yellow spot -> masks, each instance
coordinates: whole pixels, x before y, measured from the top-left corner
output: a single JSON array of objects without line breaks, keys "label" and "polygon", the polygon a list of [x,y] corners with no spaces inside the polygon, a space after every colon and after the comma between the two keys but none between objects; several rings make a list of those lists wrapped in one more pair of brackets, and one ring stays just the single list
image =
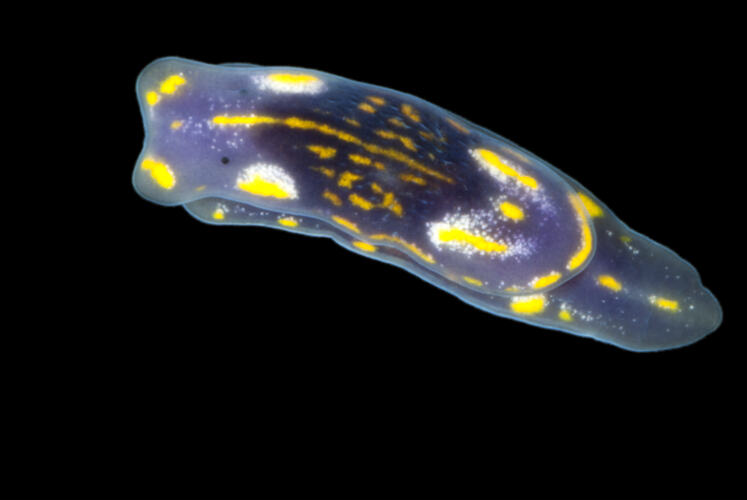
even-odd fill
[{"label": "yellow spot", "polygon": [[349,159],[355,163],[369,166],[370,165],[372,164],[372,160],[370,158],[363,156],[355,154],[349,154]]},{"label": "yellow spot", "polygon": [[269,197],[275,197],[281,199],[290,198],[290,194],[277,184],[266,180],[259,176],[253,176],[246,180],[242,180],[236,183],[238,188],[255,195]]},{"label": "yellow spot", "polygon": [[404,173],[399,176],[402,181],[415,183],[421,185],[425,185],[426,183],[425,179],[422,178],[411,174],[406,174]]},{"label": "yellow spot", "polygon": [[195,188],[195,191],[200,192],[206,189],[207,186],[206,185],[202,185]]},{"label": "yellow spot", "polygon": [[408,127],[407,126],[403,121],[398,118],[388,118],[388,122],[395,126],[402,128]]},{"label": "yellow spot", "polygon": [[418,247],[399,238],[385,234],[376,234],[371,236],[371,239],[378,240],[383,240],[395,242],[400,244],[406,248],[414,254],[425,261],[429,263],[435,263],[435,261],[431,255],[427,254],[418,248]]},{"label": "yellow spot", "polygon": [[160,88],[160,92],[164,94],[171,94],[175,93],[178,88],[186,83],[186,80],[180,75],[171,75],[162,82]]},{"label": "yellow spot", "polygon": [[[315,130],[319,132],[359,146],[370,153],[381,155],[402,163],[411,168],[449,183],[455,183],[453,179],[418,162],[400,151],[384,148],[376,144],[366,142],[346,132],[335,129],[326,124],[322,124],[296,117],[291,117],[283,119],[274,118],[269,116],[237,116],[231,117],[218,115],[213,118],[213,123],[221,125],[241,125],[250,126],[260,124],[280,124],[292,128],[311,130]],[[385,168],[381,164],[381,169]]]},{"label": "yellow spot", "polygon": [[385,168],[384,164],[378,161],[374,161],[374,167],[379,170],[385,170]]},{"label": "yellow spot", "polygon": [[176,130],[180,128],[183,124],[183,122],[178,120],[174,120],[170,125],[170,128]]},{"label": "yellow spot", "polygon": [[402,113],[408,117],[410,119],[415,122],[420,122],[420,117],[418,113],[413,109],[411,105],[407,104],[402,104],[401,109]]},{"label": "yellow spot", "polygon": [[339,175],[338,186],[349,188],[352,188],[352,183],[362,178],[362,176],[353,173],[346,171]]},{"label": "yellow spot", "polygon": [[290,74],[276,73],[268,76],[269,79],[275,82],[284,84],[293,85],[304,85],[312,83],[319,79],[312,75],[302,74]]},{"label": "yellow spot", "polygon": [[278,218],[277,221],[280,224],[284,226],[291,227],[295,227],[299,224],[297,220],[293,218],[289,217],[284,217],[282,218]]},{"label": "yellow spot", "polygon": [[624,243],[630,243],[632,240],[632,238],[626,235],[622,235],[624,236],[620,236],[620,240]]},{"label": "yellow spot", "polygon": [[153,91],[150,91],[146,93],[146,99],[147,103],[151,106],[153,106],[158,102],[160,98],[157,92]]},{"label": "yellow spot", "polygon": [[561,273],[554,271],[549,274],[538,278],[532,281],[532,287],[537,289],[546,287],[556,282],[561,277]]},{"label": "yellow spot", "polygon": [[469,130],[459,123],[452,119],[448,118],[447,117],[447,122],[462,133],[469,134],[470,132]]},{"label": "yellow spot", "polygon": [[363,209],[368,211],[375,207],[373,203],[358,195],[354,193],[350,194],[348,198],[351,203]]},{"label": "yellow spot", "polygon": [[650,302],[658,308],[672,312],[677,312],[680,310],[679,306],[678,301],[652,295],[649,298]]},{"label": "yellow spot", "polygon": [[350,118],[347,117],[343,120],[350,124],[357,127],[360,127],[360,123],[357,120]]},{"label": "yellow spot", "polygon": [[600,275],[597,279],[598,283],[603,286],[608,288],[616,292],[620,291],[622,289],[622,285],[613,277],[609,275]]},{"label": "yellow spot", "polygon": [[577,218],[581,226],[582,236],[581,248],[572,256],[567,265],[567,270],[572,270],[577,268],[584,263],[590,254],[592,249],[593,239],[590,227],[586,220],[585,212],[579,197],[570,192],[569,199],[573,207],[577,214]]},{"label": "yellow spot", "polygon": [[579,192],[578,195],[587,211],[591,217],[599,217],[603,216],[603,210],[589,197],[583,193]]},{"label": "yellow spot", "polygon": [[330,168],[321,166],[322,167],[312,167],[312,170],[318,171],[324,175],[332,179],[335,175],[335,170]]},{"label": "yellow spot", "polygon": [[537,189],[538,185],[536,180],[530,176],[522,175],[513,168],[505,163],[500,156],[489,150],[483,149],[477,149],[476,153],[485,163],[494,168],[504,175],[510,178],[514,178],[519,182],[533,189]]},{"label": "yellow spot", "polygon": [[334,215],[336,216],[332,216],[332,219],[339,224],[355,232],[356,233],[360,233],[360,231],[355,223],[352,222],[344,218]]},{"label": "yellow spot", "polygon": [[369,252],[374,252],[378,249],[377,248],[376,246],[362,241],[354,241],[352,244],[356,247],[364,251]]},{"label": "yellow spot", "polygon": [[558,315],[559,318],[564,321],[569,322],[573,321],[573,319],[570,313],[566,310],[560,310],[559,314]]},{"label": "yellow spot", "polygon": [[412,151],[418,150],[414,143],[410,138],[400,135],[388,130],[377,130],[376,133],[379,136],[386,139],[396,139],[400,141],[406,148]]},{"label": "yellow spot", "polygon": [[479,286],[479,287],[483,286],[483,282],[479,280],[468,276],[463,276],[464,281],[475,286]]},{"label": "yellow spot", "polygon": [[526,314],[530,315],[540,313],[544,310],[546,304],[546,300],[544,295],[539,294],[539,295],[520,296],[512,298],[511,307],[514,312],[521,314]]},{"label": "yellow spot", "polygon": [[382,188],[378,185],[378,183],[373,182],[371,185],[372,190],[377,193],[379,194],[383,194],[384,192]]},{"label": "yellow spot", "polygon": [[326,159],[334,157],[336,153],[336,149],[331,147],[326,147],[318,145],[310,145],[306,148],[319,156],[322,159]]},{"label": "yellow spot", "polygon": [[381,207],[386,208],[390,210],[399,217],[401,217],[403,213],[403,209],[401,205],[395,198],[394,194],[390,192],[384,193],[384,198],[380,205]]},{"label": "yellow spot", "polygon": [[499,207],[504,216],[516,221],[523,220],[524,216],[522,209],[518,206],[509,202],[502,202]]},{"label": "yellow spot", "polygon": [[509,248],[505,244],[487,239],[481,236],[473,234],[455,227],[447,227],[438,230],[438,239],[443,242],[452,242],[468,244],[482,251],[500,253],[504,252]]},{"label": "yellow spot", "polygon": [[364,102],[359,104],[358,108],[363,111],[370,113],[375,113],[376,109],[374,107],[367,103]]},{"label": "yellow spot", "polygon": [[387,102],[383,98],[375,96],[368,96],[367,99],[377,105],[380,106],[384,105]]},{"label": "yellow spot", "polygon": [[220,208],[216,208],[212,214],[213,219],[218,220],[222,220],[225,218],[224,211]]},{"label": "yellow spot", "polygon": [[323,197],[328,200],[332,202],[333,204],[337,206],[341,206],[342,204],[342,200],[334,193],[330,192],[330,191],[325,189],[323,193]]},{"label": "yellow spot", "polygon": [[140,166],[144,170],[149,171],[152,178],[159,186],[165,189],[172,189],[177,181],[171,169],[167,164],[156,161],[150,158],[145,158]]}]

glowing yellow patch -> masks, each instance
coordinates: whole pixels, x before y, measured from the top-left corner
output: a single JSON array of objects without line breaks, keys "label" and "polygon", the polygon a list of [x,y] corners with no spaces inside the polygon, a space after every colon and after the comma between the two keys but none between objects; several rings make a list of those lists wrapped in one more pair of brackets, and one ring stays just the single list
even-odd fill
[{"label": "glowing yellow patch", "polygon": [[348,199],[352,204],[361,208],[368,211],[375,207],[373,203],[358,195],[354,193],[349,195]]},{"label": "glowing yellow patch", "polygon": [[432,133],[423,131],[419,131],[419,135],[427,140],[432,141],[435,139],[435,135]]},{"label": "glowing yellow patch", "polygon": [[351,118],[347,118],[347,117],[343,120],[350,124],[357,127],[360,127],[360,123],[356,120]]},{"label": "glowing yellow patch", "polygon": [[483,286],[483,282],[477,279],[467,276],[463,276],[464,281],[475,286],[479,286],[479,287]]},{"label": "glowing yellow patch", "polygon": [[540,295],[533,295],[513,297],[511,303],[511,309],[518,314],[525,314],[529,315],[536,314],[543,312],[546,305],[546,300],[544,295],[538,294]]},{"label": "glowing yellow patch", "polygon": [[658,308],[672,312],[676,312],[680,311],[678,301],[655,296],[651,295],[649,298],[650,302]]},{"label": "glowing yellow patch", "polygon": [[318,78],[312,75],[302,74],[289,74],[278,73],[274,74],[268,75],[268,79],[275,82],[283,84],[292,85],[306,85],[318,81]]},{"label": "glowing yellow patch", "polygon": [[318,145],[310,145],[306,147],[312,152],[318,155],[319,158],[324,159],[328,159],[334,157],[336,153],[336,149],[331,147],[327,147]]},{"label": "glowing yellow patch", "polygon": [[443,242],[456,242],[470,245],[482,251],[500,253],[504,252],[509,248],[505,244],[487,239],[481,236],[473,234],[455,227],[446,227],[438,230],[438,239]]},{"label": "glowing yellow patch", "polygon": [[567,270],[572,270],[577,268],[585,262],[591,252],[593,244],[593,236],[589,225],[586,220],[585,211],[579,197],[571,193],[569,195],[569,199],[573,207],[577,214],[577,218],[581,226],[582,236],[581,248],[572,256],[567,265]]},{"label": "glowing yellow patch", "polygon": [[630,243],[632,240],[632,238],[628,236],[624,235],[622,236],[620,236],[620,240],[624,243]]},{"label": "glowing yellow patch", "polygon": [[240,189],[255,195],[267,197],[273,197],[281,199],[291,198],[291,194],[285,190],[279,185],[273,182],[263,179],[261,176],[255,175],[245,180],[239,180],[236,186]]},{"label": "glowing yellow patch", "polygon": [[387,102],[383,98],[375,96],[368,96],[367,99],[376,105],[381,106],[385,104]]},{"label": "glowing yellow patch", "polygon": [[505,163],[500,156],[490,150],[482,149],[477,149],[475,151],[479,157],[488,165],[494,168],[507,177],[516,179],[519,182],[533,189],[537,189],[538,185],[536,180],[530,176],[522,175],[513,168]]},{"label": "glowing yellow patch", "polygon": [[318,171],[324,175],[332,179],[335,175],[335,170],[327,167],[312,167],[312,170]]},{"label": "glowing yellow patch", "polygon": [[386,139],[396,139],[400,141],[406,148],[412,151],[418,150],[414,143],[410,138],[400,135],[388,130],[377,130],[376,133],[379,136]]},{"label": "glowing yellow patch", "polygon": [[583,193],[579,192],[578,195],[587,211],[591,217],[600,217],[604,214],[602,209],[589,197]]},{"label": "glowing yellow patch", "polygon": [[195,188],[196,193],[197,192],[200,192],[204,190],[208,186],[204,185],[202,185]]},{"label": "glowing yellow patch", "polygon": [[282,218],[278,218],[277,221],[280,224],[287,227],[295,227],[299,225],[298,221],[293,218],[289,217],[286,217]]},{"label": "glowing yellow patch", "polygon": [[403,121],[398,118],[389,118],[388,121],[391,124],[398,127],[403,128],[407,127],[407,126]]},{"label": "glowing yellow patch", "polygon": [[353,186],[353,182],[362,179],[362,176],[353,173],[348,171],[346,171],[339,175],[338,184],[339,186],[351,189]]},{"label": "glowing yellow patch", "polygon": [[180,128],[183,124],[183,122],[178,120],[174,120],[170,125],[170,128],[176,130]]},{"label": "glowing yellow patch", "polygon": [[339,224],[355,232],[356,233],[360,233],[360,231],[355,223],[352,222],[342,217],[338,216],[334,215],[336,216],[332,216],[332,219]]},{"label": "glowing yellow patch", "polygon": [[160,99],[160,97],[157,92],[153,91],[150,91],[146,93],[146,99],[147,103],[151,106],[154,106]]},{"label": "glowing yellow patch", "polygon": [[422,178],[411,174],[404,174],[404,173],[399,176],[402,180],[406,182],[410,182],[421,185],[425,185],[426,183],[425,179]]},{"label": "glowing yellow patch", "polygon": [[337,206],[341,206],[342,204],[342,200],[334,193],[330,192],[330,191],[325,189],[323,193],[323,197],[331,202],[335,205]]},{"label": "glowing yellow patch", "polygon": [[454,120],[449,118],[447,118],[447,122],[455,128],[461,132],[465,134],[469,134],[470,132],[467,128],[462,125]]},{"label": "glowing yellow patch", "polygon": [[418,113],[414,109],[411,105],[407,104],[402,104],[401,109],[402,113],[410,119],[415,122],[420,122],[420,117]]},{"label": "glowing yellow patch", "polygon": [[376,109],[374,107],[367,103],[364,102],[359,104],[358,109],[359,109],[368,113],[375,113]]},{"label": "glowing yellow patch", "polygon": [[453,179],[424,165],[403,153],[393,149],[383,148],[377,144],[367,143],[349,133],[335,129],[326,124],[321,124],[316,122],[295,117],[280,119],[267,116],[215,116],[212,123],[223,125],[241,125],[250,126],[260,124],[281,124],[291,128],[314,130],[324,134],[333,136],[343,141],[358,145],[370,153],[381,155],[402,163],[411,168],[449,183],[455,183]]},{"label": "glowing yellow patch", "polygon": [[401,217],[403,213],[403,209],[401,205],[395,198],[394,194],[390,192],[384,193],[384,198],[380,205],[381,207],[386,208],[390,210],[399,217]]},{"label": "glowing yellow patch", "polygon": [[372,164],[372,160],[370,158],[363,156],[355,154],[349,154],[349,159],[355,163],[369,166],[370,165]]},{"label": "glowing yellow patch", "polygon": [[503,215],[513,220],[518,221],[523,220],[524,216],[522,209],[518,206],[509,202],[502,202],[499,207]]},{"label": "glowing yellow patch", "polygon": [[570,313],[566,310],[561,310],[558,314],[559,318],[564,321],[569,322],[573,321],[573,318]]},{"label": "glowing yellow patch", "polygon": [[216,208],[212,214],[213,219],[218,220],[224,220],[225,217],[224,210],[220,208]]},{"label": "glowing yellow patch", "polygon": [[395,242],[400,244],[406,248],[414,254],[423,260],[429,263],[435,263],[435,259],[431,255],[427,254],[418,248],[417,246],[399,238],[385,234],[376,234],[371,236],[371,239],[378,240],[383,240]]},{"label": "glowing yellow patch", "polygon": [[169,165],[154,160],[150,158],[145,158],[140,167],[144,170],[149,171],[152,178],[159,186],[165,189],[172,189],[176,183],[176,179]]},{"label": "glowing yellow patch", "polygon": [[162,81],[159,89],[161,93],[166,94],[171,94],[175,93],[180,86],[186,84],[186,80],[180,75],[172,75]]},{"label": "glowing yellow patch", "polygon": [[620,291],[622,289],[622,285],[613,277],[609,275],[601,275],[597,277],[597,282],[601,285],[610,289],[616,292]]},{"label": "glowing yellow patch", "polygon": [[537,278],[532,282],[531,286],[536,289],[543,288],[548,286],[554,283],[560,279],[561,273],[554,271],[547,275]]},{"label": "glowing yellow patch", "polygon": [[354,241],[352,244],[356,247],[364,251],[369,252],[374,252],[378,249],[377,248],[376,246],[362,241]]}]

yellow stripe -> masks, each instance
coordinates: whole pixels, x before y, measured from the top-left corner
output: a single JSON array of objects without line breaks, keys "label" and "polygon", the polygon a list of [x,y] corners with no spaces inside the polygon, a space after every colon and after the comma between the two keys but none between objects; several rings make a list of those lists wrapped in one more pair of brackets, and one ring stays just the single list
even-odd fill
[{"label": "yellow stripe", "polygon": [[579,197],[572,193],[569,194],[569,199],[573,207],[577,214],[582,233],[582,238],[581,249],[577,251],[568,262],[567,267],[568,270],[572,270],[577,268],[585,262],[591,252],[592,248],[593,239],[590,227],[586,220],[586,213],[580,200]]}]

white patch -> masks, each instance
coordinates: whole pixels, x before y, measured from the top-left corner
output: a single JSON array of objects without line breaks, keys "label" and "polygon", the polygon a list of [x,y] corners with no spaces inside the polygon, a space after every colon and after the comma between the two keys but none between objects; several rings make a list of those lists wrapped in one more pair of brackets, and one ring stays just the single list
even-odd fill
[{"label": "white patch", "polygon": [[237,187],[241,184],[250,184],[254,182],[258,179],[277,187],[287,194],[289,199],[298,199],[298,194],[294,180],[282,167],[272,164],[260,163],[256,163],[245,168],[240,172],[236,182]]},{"label": "white patch", "polygon": [[[303,73],[275,73],[254,77],[254,81],[258,86],[259,90],[266,91],[271,91],[275,93],[302,94],[316,94],[321,92],[325,87],[324,82],[316,76]],[[297,77],[298,81],[293,81],[293,78],[285,78],[287,77]]]}]

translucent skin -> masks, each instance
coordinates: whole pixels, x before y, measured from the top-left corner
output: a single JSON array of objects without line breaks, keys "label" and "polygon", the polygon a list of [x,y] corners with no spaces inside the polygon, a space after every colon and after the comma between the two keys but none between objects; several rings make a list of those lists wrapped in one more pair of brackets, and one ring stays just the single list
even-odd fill
[{"label": "translucent skin", "polygon": [[[146,140],[133,177],[136,190],[147,199],[166,205],[182,205],[197,219],[214,224],[262,225],[315,236],[327,236],[356,253],[401,267],[470,304],[497,315],[600,340],[633,351],[651,351],[688,345],[718,328],[722,312],[715,298],[703,287],[694,268],[670,250],[627,228],[601,201],[557,169],[505,139],[412,96],[318,72],[296,68],[264,68],[245,65],[214,66],[171,58],[149,64],[138,81],[138,93],[146,127]],[[479,214],[481,233],[448,232],[464,239],[457,249],[434,238],[434,229],[454,214]],[[242,168],[259,164],[279,165],[285,177],[274,177],[252,193],[239,188]],[[172,94],[165,92],[154,106],[148,93],[172,75],[181,75],[186,82]],[[285,78],[281,93],[260,86],[270,74],[303,75]],[[216,117],[264,117],[265,123],[216,125]],[[494,233],[522,249],[509,257],[499,254]],[[295,92],[300,84],[317,81],[324,86],[315,93]],[[152,157],[170,168],[160,179],[156,174],[160,167],[142,163]],[[578,258],[578,250],[584,243],[584,224],[588,225],[586,252]],[[500,163],[476,152],[487,150],[501,156]],[[351,160],[351,154],[371,159],[367,166]],[[506,201],[519,208],[521,219],[505,208]],[[386,192],[400,206],[384,203]],[[580,263],[571,270],[572,256]],[[416,163],[406,163],[400,153]]]}]

